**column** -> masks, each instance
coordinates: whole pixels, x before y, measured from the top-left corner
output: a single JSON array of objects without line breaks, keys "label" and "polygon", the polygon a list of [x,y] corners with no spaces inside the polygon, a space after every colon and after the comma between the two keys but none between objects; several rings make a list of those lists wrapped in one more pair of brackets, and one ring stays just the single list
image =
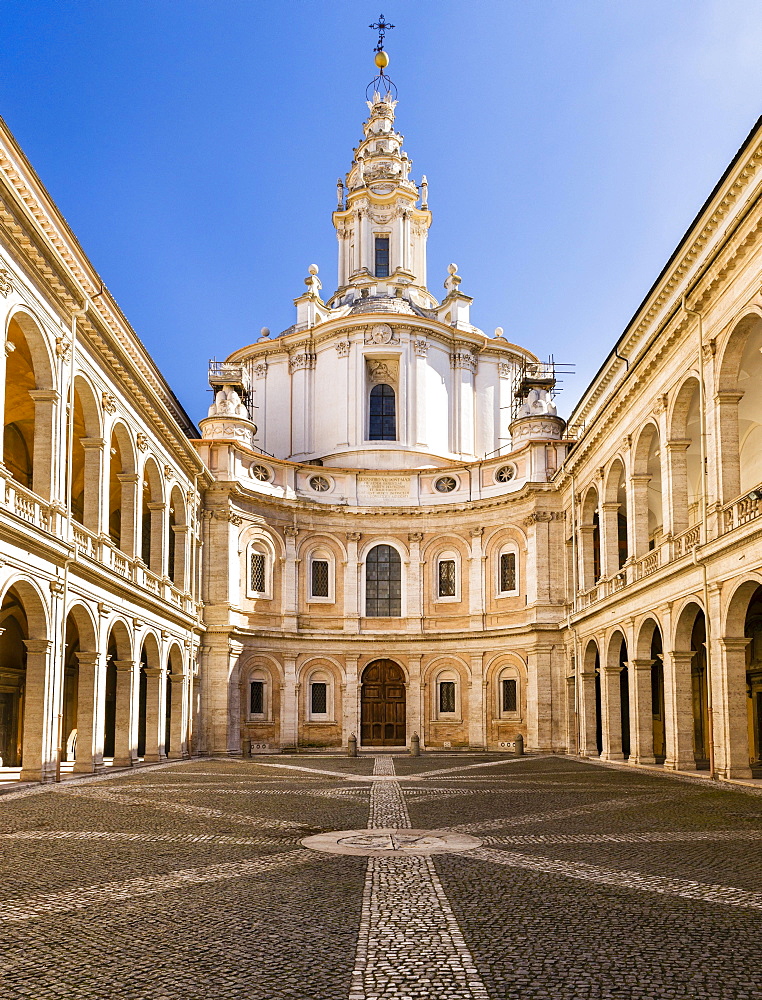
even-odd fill
[{"label": "column", "polygon": [[35,419],[33,457],[33,491],[46,500],[53,500],[53,481],[54,471],[56,407],[61,395],[54,389],[38,389],[28,392],[35,404]]},{"label": "column", "polygon": [[675,770],[695,770],[692,674],[691,666],[694,653],[690,651],[664,651],[663,655],[664,671],[666,743],[666,757],[664,767]]},{"label": "column", "polygon": [[618,512],[620,506],[618,502],[605,502],[600,505],[601,531],[602,576],[608,578],[619,572],[618,525]]},{"label": "column", "polygon": [[298,722],[299,718],[298,707],[298,686],[296,680],[296,657],[287,655],[284,658],[284,682],[281,688],[281,723],[280,727],[282,748],[295,748],[298,744]]},{"label": "column", "polygon": [[[527,679],[527,748],[532,750],[549,751],[553,749],[552,734],[551,650],[540,647],[528,650]],[[593,747],[595,750],[595,700],[593,687]]]},{"label": "column", "polygon": [[344,658],[345,672],[345,682],[343,694],[342,745],[347,745],[350,736],[354,734],[357,738],[359,743],[360,736],[358,656],[349,655]]},{"label": "column", "polygon": [[55,773],[55,760],[54,733],[56,732],[53,701],[50,690],[49,661],[52,644],[48,639],[25,639],[27,654],[24,708],[21,781],[37,781],[52,780]]},{"label": "column", "polygon": [[620,682],[621,668],[618,664],[614,666],[605,666],[600,669],[602,726],[602,743],[603,751],[600,758],[607,760],[623,760],[622,741]]},{"label": "column", "polygon": [[566,677],[566,739],[567,753],[576,755],[578,751],[577,720],[576,703],[576,684],[574,675],[573,674]]},{"label": "column", "polygon": [[344,588],[345,600],[344,632],[359,633],[360,629],[360,618],[361,614],[359,606],[360,596],[359,579],[360,567],[358,563],[358,544],[362,536],[361,532],[347,532],[347,561],[345,565],[345,584]]},{"label": "column", "polygon": [[411,632],[421,632],[423,628],[423,614],[422,573],[423,567],[420,554],[420,546],[424,534],[420,532],[412,532],[408,534],[409,548],[409,562],[407,567],[406,592],[408,626],[407,630]]},{"label": "column", "polygon": [[487,745],[486,726],[486,706],[485,701],[486,691],[484,681],[483,654],[479,653],[470,656],[470,681],[468,695],[468,711],[469,745],[470,749],[485,750]]},{"label": "column", "polygon": [[717,644],[720,650],[719,665],[717,656],[712,657],[712,685],[714,720],[714,734],[716,769],[719,776],[728,779],[751,778],[748,727],[748,715],[746,681],[746,648],[751,640],[747,638],[719,638]]},{"label": "column", "polygon": [[634,659],[629,662],[628,667],[630,706],[630,725],[631,751],[629,761],[636,764],[655,764],[653,733],[652,693],[651,684],[651,670],[654,660],[650,659]]},{"label": "column", "polygon": [[121,473],[116,476],[121,485],[121,549],[129,558],[133,558],[137,555],[139,534],[137,523],[139,510],[138,505],[138,492],[139,476],[134,473]]},{"label": "column", "polygon": [[407,665],[409,677],[406,703],[406,736],[408,745],[413,734],[418,733],[422,748],[425,744],[427,733],[424,718],[422,672],[421,667],[422,657],[419,653],[408,657]]},{"label": "column", "polygon": [[188,749],[186,736],[187,728],[185,720],[189,717],[189,701],[188,694],[189,690],[188,675],[187,670],[180,673],[167,674],[167,683],[171,685],[170,726],[170,744],[166,756],[170,759],[180,759],[188,756]]},{"label": "column", "polygon": [[137,660],[113,660],[116,670],[116,722],[115,729],[114,766],[133,766],[137,757],[137,715],[135,710],[136,698],[139,686],[137,680]]},{"label": "column", "polygon": [[631,508],[632,514],[629,519],[633,526],[633,555],[636,559],[648,553],[649,542],[648,531],[648,487],[651,477],[647,475],[633,475],[631,479],[632,489],[632,503]]},{"label": "column", "polygon": [[720,502],[725,505],[740,494],[740,482],[738,404],[744,393],[736,392],[720,392],[715,397],[715,424],[719,432],[720,443],[718,461],[720,468],[720,483],[721,491]]},{"label": "column", "polygon": [[293,525],[286,525],[284,529],[286,554],[283,566],[283,604],[282,625],[283,631],[294,632],[298,631],[298,591],[296,541],[299,529]]},{"label": "column", "polygon": [[185,593],[189,592],[191,588],[190,582],[191,578],[190,569],[190,544],[191,530],[189,525],[176,525],[170,529],[174,532],[175,540],[175,567],[169,567],[170,571],[174,570],[174,583],[175,587]]},{"label": "column", "polygon": [[156,576],[163,577],[167,576],[167,548],[165,534],[165,517],[166,505],[162,502],[149,502],[147,506],[151,513],[151,541],[150,564],[149,568]]},{"label": "column", "polygon": [[165,758],[164,740],[165,722],[164,710],[165,704],[163,695],[165,672],[159,667],[145,667],[144,671],[147,679],[146,690],[146,737],[144,757],[145,762],[155,762]]},{"label": "column", "polygon": [[596,583],[595,574],[594,551],[594,525],[579,525],[579,536],[581,588],[585,592],[591,589]]},{"label": "column", "polygon": [[687,440],[672,439],[666,442],[669,473],[669,479],[665,486],[670,513],[673,535],[678,535],[689,528],[688,509],[687,452],[691,442]]},{"label": "column", "polygon": [[484,560],[482,543],[483,527],[474,527],[470,529],[471,541],[471,553],[469,557],[469,597],[470,629],[481,631],[484,626],[485,598],[483,587],[483,564]]},{"label": "column", "polygon": [[102,666],[102,656],[96,652],[81,651],[76,654],[79,666],[77,701],[77,733],[74,772],[90,773],[102,767],[102,744],[97,748],[96,739],[98,712],[98,681]]},{"label": "column", "polygon": [[581,756],[590,757],[598,757],[597,738],[597,731],[595,684],[596,675],[593,669],[579,671],[579,695],[580,741],[579,752]]},{"label": "column", "polygon": [[86,528],[96,534],[101,534],[103,518],[102,512],[104,492],[103,483],[103,458],[105,442],[103,438],[82,438],[80,442],[84,450],[84,506],[83,523]]}]

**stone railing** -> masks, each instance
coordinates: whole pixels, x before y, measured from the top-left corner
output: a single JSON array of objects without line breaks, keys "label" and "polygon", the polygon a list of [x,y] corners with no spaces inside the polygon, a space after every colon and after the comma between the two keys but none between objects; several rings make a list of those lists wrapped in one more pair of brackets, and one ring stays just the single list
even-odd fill
[{"label": "stone railing", "polygon": [[201,605],[197,605],[191,595],[180,590],[166,578],[161,579],[149,570],[139,558],[133,558],[116,548],[107,535],[98,535],[76,521],[72,521],[69,534],[67,512],[59,505],[45,503],[41,498],[9,476],[7,471],[0,465],[0,511],[5,511],[59,540],[65,540],[68,536],[79,557],[84,556],[97,562],[123,580],[137,585],[188,614],[198,616]]},{"label": "stone railing", "polygon": [[2,496],[4,506],[11,512],[28,523],[47,531],[55,529],[55,519],[50,507],[39,497],[16,481],[10,478],[5,480]]},{"label": "stone railing", "polygon": [[101,540],[95,535],[83,526],[78,523],[72,522],[72,539],[76,547],[83,553],[91,558],[99,560],[101,555]]},{"label": "stone railing", "polygon": [[653,573],[659,568],[660,564],[661,549],[655,549],[634,562],[634,579],[639,580]]},{"label": "stone railing", "polygon": [[721,534],[726,533],[757,518],[762,516],[762,485],[748,494],[729,503],[722,508],[719,525]]},{"label": "stone railing", "polygon": [[696,525],[683,532],[673,538],[672,543],[672,558],[677,559],[689,553],[690,551],[701,543],[701,525]]}]

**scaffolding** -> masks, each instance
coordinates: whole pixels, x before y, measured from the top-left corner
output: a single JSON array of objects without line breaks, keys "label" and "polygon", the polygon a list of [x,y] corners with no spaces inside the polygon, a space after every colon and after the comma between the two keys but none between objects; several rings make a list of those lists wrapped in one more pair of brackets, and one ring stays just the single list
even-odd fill
[{"label": "scaffolding", "polygon": [[532,391],[537,390],[546,392],[552,400],[561,390],[559,374],[569,374],[574,372],[574,365],[556,363],[552,354],[547,362],[523,360],[517,367],[514,372],[511,397],[511,420],[516,419],[522,406]]}]

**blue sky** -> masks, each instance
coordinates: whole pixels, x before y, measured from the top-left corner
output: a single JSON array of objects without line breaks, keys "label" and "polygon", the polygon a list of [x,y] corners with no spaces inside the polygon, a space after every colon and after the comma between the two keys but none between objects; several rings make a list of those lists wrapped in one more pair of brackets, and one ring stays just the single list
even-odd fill
[{"label": "blue sky", "polygon": [[475,297],[471,319],[487,333],[502,325],[508,339],[577,367],[558,405],[568,413],[762,110],[762,8],[757,0],[493,0],[366,3],[362,0],[107,0],[4,0],[0,110],[105,281],[194,420],[206,415],[206,363],[256,339],[263,325],[277,332],[293,323],[292,299],[301,292],[309,263],[318,263],[325,292],[336,288],[336,242],[330,219],[337,177],[346,173],[365,113],[364,88],[372,76],[373,33],[366,26],[382,12],[398,27],[388,35],[389,72],[400,90],[397,121],[413,164],[412,177],[427,173],[434,220],[429,242],[429,286],[439,295],[448,262],[457,262],[464,292]]}]

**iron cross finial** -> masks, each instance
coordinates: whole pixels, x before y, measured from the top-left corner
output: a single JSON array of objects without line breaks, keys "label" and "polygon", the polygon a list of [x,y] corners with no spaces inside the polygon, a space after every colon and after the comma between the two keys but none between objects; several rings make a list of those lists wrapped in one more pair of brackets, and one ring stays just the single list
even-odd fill
[{"label": "iron cross finial", "polygon": [[383,50],[384,44],[384,34],[389,30],[393,29],[395,25],[385,21],[383,13],[381,14],[377,23],[369,25],[371,29],[378,32],[378,42],[374,51],[379,52]]}]

